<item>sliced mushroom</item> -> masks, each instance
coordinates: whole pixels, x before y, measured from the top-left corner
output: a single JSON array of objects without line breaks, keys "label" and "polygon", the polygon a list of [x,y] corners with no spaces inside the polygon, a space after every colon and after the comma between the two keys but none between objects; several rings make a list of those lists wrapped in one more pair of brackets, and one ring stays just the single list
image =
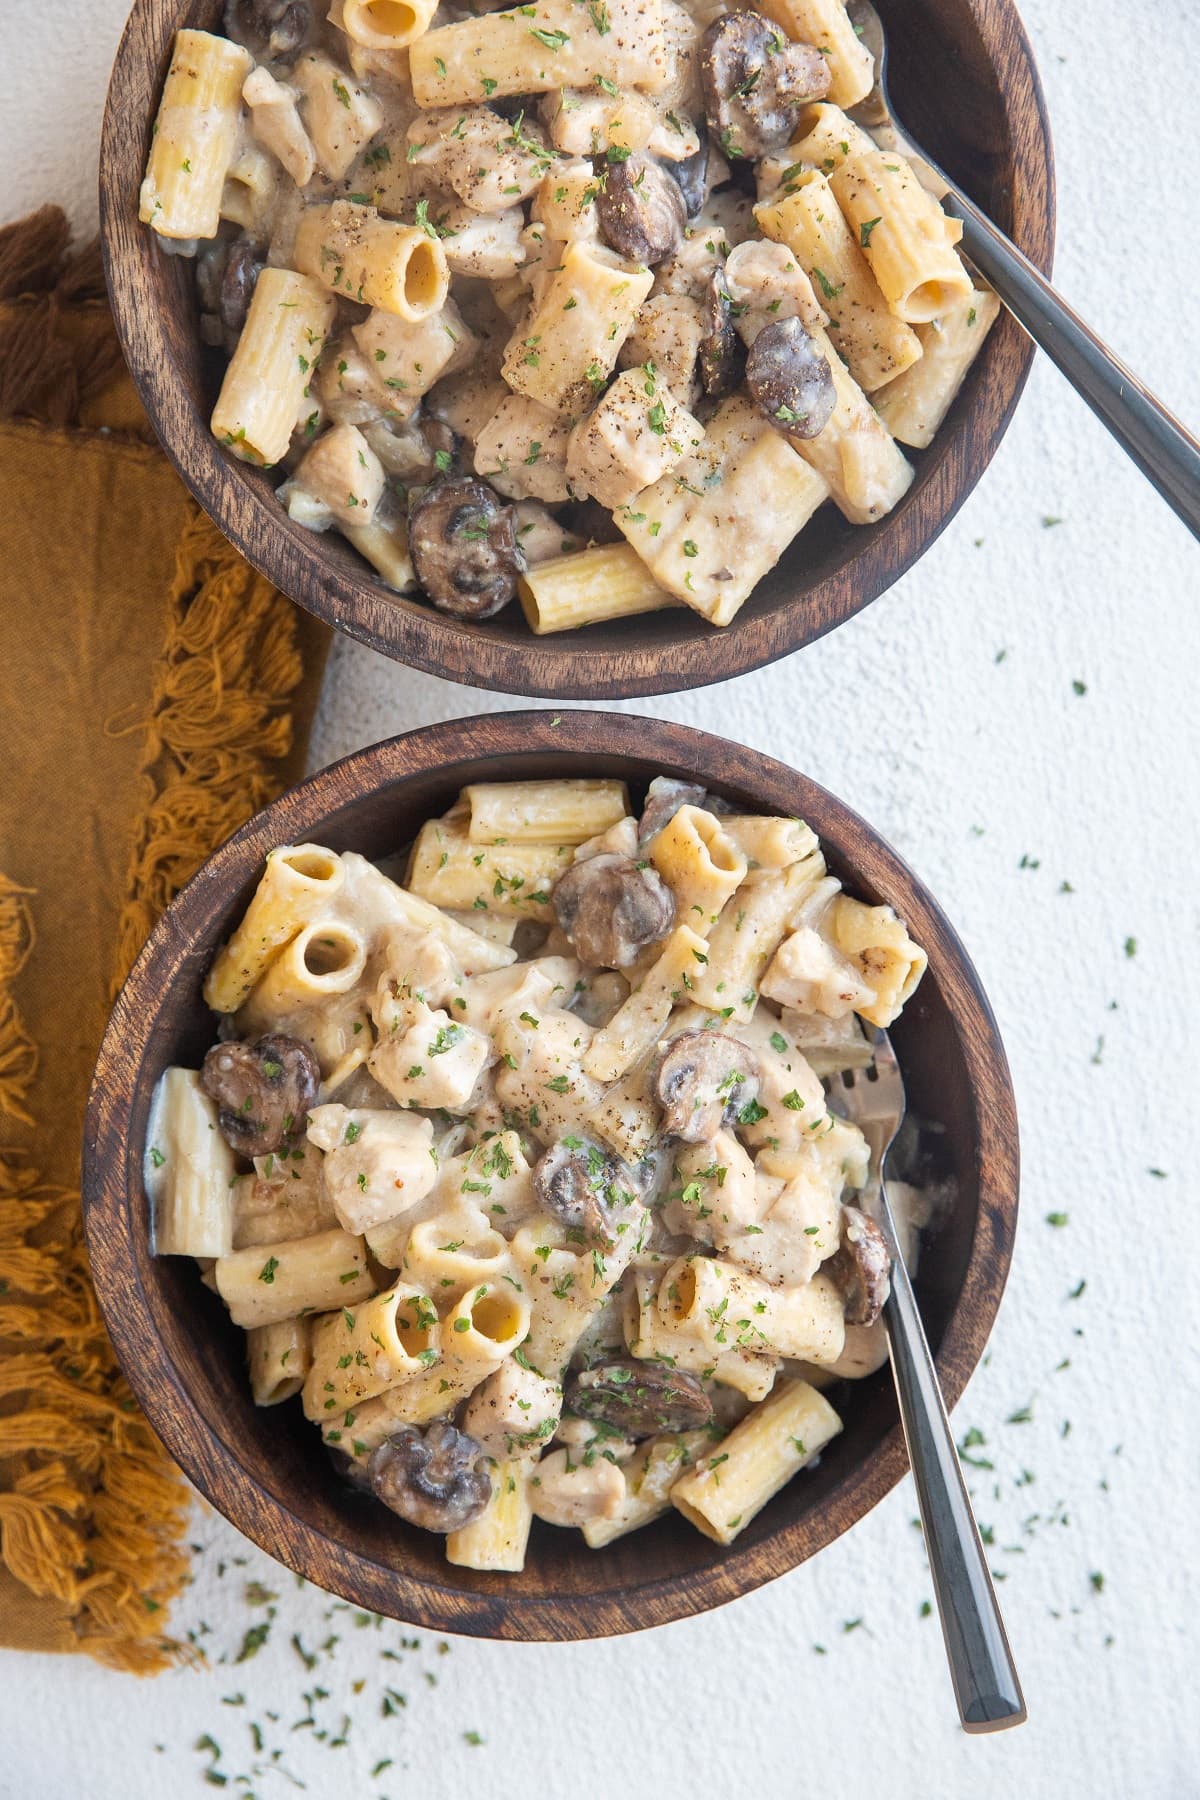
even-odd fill
[{"label": "sliced mushroom", "polygon": [[683,240],[687,216],[683,195],[677,182],[657,162],[642,153],[634,153],[624,161],[609,164],[595,202],[600,228],[612,249],[638,263],[653,266],[675,254]]},{"label": "sliced mushroom", "polygon": [[564,1398],[564,1411],[611,1427],[629,1438],[642,1438],[661,1432],[680,1432],[702,1428],[712,1422],[713,1405],[696,1376],[677,1369],[631,1357],[622,1356],[580,1371],[568,1388]]},{"label": "sliced mushroom", "polygon": [[238,336],[243,329],[259,275],[265,263],[265,253],[262,244],[244,233],[231,246],[225,265],[219,292],[219,315],[226,332]]},{"label": "sliced mushroom", "polygon": [[447,1421],[435,1421],[422,1433],[416,1426],[405,1426],[380,1444],[370,1458],[369,1475],[374,1495],[400,1517],[428,1531],[444,1534],[461,1529],[478,1518],[487,1506],[493,1489],[480,1443]]},{"label": "sliced mushroom", "polygon": [[837,395],[831,368],[821,347],[796,317],[772,322],[758,334],[749,352],[746,365],[746,385],[760,411],[792,436],[808,439],[814,437],[824,428],[836,407]]},{"label": "sliced mushroom", "polygon": [[838,1251],[822,1266],[845,1296],[845,1318],[850,1323],[867,1327],[877,1320],[889,1293],[891,1262],[883,1232],[877,1223],[857,1207],[845,1204],[842,1209],[841,1236]]},{"label": "sliced mushroom", "polygon": [[588,1245],[611,1249],[616,1241],[617,1228],[638,1198],[637,1185],[631,1172],[612,1153],[588,1141],[575,1137],[555,1144],[541,1157],[533,1172],[533,1189],[539,1204],[559,1219],[571,1232],[580,1232]]},{"label": "sliced mushroom", "polygon": [[664,937],[675,922],[674,896],[655,870],[622,855],[603,853],[573,865],[559,878],[551,894],[556,918],[583,962],[595,967],[620,968],[630,965],[642,949]]},{"label": "sliced mushroom", "polygon": [[804,106],[823,97],[830,90],[831,74],[827,59],[811,45],[788,42],[779,28],[755,11],[724,14],[710,25],[701,43],[700,66],[708,126],[729,158],[757,158],[791,139]]},{"label": "sliced mushroom", "polygon": [[249,1158],[275,1153],[303,1138],[309,1110],[316,1101],[321,1079],[317,1058],[306,1043],[282,1034],[269,1034],[252,1043],[238,1040],[219,1043],[207,1052],[201,1071],[201,1087],[217,1103],[219,1128],[231,1148]]},{"label": "sliced mushroom", "polygon": [[656,777],[649,785],[638,828],[638,848],[643,848],[675,815],[685,804],[703,808],[707,801],[707,793],[703,786],[666,777]]},{"label": "sliced mushroom", "polygon": [[709,1142],[723,1126],[738,1123],[741,1112],[754,1105],[761,1081],[758,1060],[744,1044],[715,1030],[695,1029],[682,1032],[672,1040],[658,1066],[654,1079],[654,1092],[663,1110],[662,1130],[689,1143]]},{"label": "sliced mushroom", "polygon": [[431,484],[412,508],[409,520],[409,547],[417,579],[437,608],[459,616],[480,620],[496,614],[515,596],[518,577],[526,571],[526,559],[518,541],[515,509],[502,503],[488,483],[473,477],[456,477]]},{"label": "sliced mushroom", "polygon": [[702,383],[706,394],[715,401],[724,398],[740,386],[746,361],[743,343],[733,324],[732,301],[723,268],[717,267],[705,287],[703,299],[705,334],[699,343],[698,362]]},{"label": "sliced mushroom", "polygon": [[682,160],[668,164],[668,171],[679,187],[683,197],[688,220],[694,219],[703,209],[710,190],[708,175],[709,152],[706,122],[703,116],[694,121],[699,140],[699,147],[693,155]]},{"label": "sliced mushroom", "polygon": [[311,10],[308,0],[227,0],[225,11],[225,35],[250,49],[257,59],[270,55],[284,57],[299,49],[308,36],[311,23]]}]

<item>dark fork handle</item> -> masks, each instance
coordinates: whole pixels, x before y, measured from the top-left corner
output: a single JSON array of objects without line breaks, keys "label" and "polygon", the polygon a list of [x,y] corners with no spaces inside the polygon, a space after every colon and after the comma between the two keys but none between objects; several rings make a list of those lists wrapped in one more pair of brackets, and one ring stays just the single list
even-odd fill
[{"label": "dark fork handle", "polygon": [[963,220],[964,232],[961,246],[1010,312],[1070,382],[1193,534],[1200,537],[1200,446],[1127,367],[1114,356],[1034,266],[962,191],[938,170],[948,189],[943,202],[947,211]]},{"label": "dark fork handle", "polygon": [[885,1185],[881,1184],[881,1217],[893,1258],[891,1293],[883,1311],[901,1419],[916,1489],[926,1547],[962,1728],[971,1733],[998,1731],[1024,1722],[1026,1710],[926,1337],[906,1269],[896,1247],[896,1236]]}]

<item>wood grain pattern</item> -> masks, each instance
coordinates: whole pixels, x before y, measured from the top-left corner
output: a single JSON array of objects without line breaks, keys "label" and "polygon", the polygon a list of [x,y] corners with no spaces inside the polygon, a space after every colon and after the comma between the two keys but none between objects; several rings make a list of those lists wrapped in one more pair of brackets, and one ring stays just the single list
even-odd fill
[{"label": "wood grain pattern", "polygon": [[964,949],[932,897],[883,840],[837,799],[802,775],[745,747],[678,725],[602,712],[532,712],[450,721],[375,746],[316,774],[240,829],[184,890],[156,928],[116,1005],[99,1058],[85,1129],[83,1202],[93,1277],[118,1356],[154,1428],[204,1495],[245,1533],[305,1577],[355,1603],[427,1628],[511,1639],[568,1639],[621,1633],[692,1614],[747,1592],[811,1556],[863,1516],[897,1481],[907,1465],[888,1371],[842,1391],[846,1428],[820,1461],[772,1502],[728,1551],[721,1551],[673,1516],[596,1553],[574,1534],[537,1524],[525,1573],[501,1577],[448,1567],[438,1540],[409,1528],[337,1480],[296,1403],[259,1413],[253,1406],[243,1366],[242,1339],[188,1261],[151,1258],[142,1168],[150,1093],[165,1065],[198,1064],[214,1033],[199,989],[211,956],[245,905],[271,846],[309,839],[379,857],[400,847],[468,781],[587,775],[619,775],[639,790],[657,773],[699,779],[743,808],[802,816],[819,832],[834,870],[865,900],[894,904],[929,951],[930,971],[893,1035],[915,1111],[944,1125],[944,1172],[956,1183],[957,1203],[922,1259],[918,1293],[948,1402],[953,1406],[983,1351],[1007,1277],[1017,1218],[1018,1152],[1013,1092],[994,1020]]},{"label": "wood grain pattern", "polygon": [[[277,585],[315,615],[387,655],[438,676],[497,690],[560,699],[629,697],[691,689],[765,665],[834,629],[888,588],[933,542],[976,484],[999,444],[1028,375],[1033,346],[1007,315],[997,324],[932,448],[915,456],[918,477],[894,514],[871,528],[850,527],[830,505],[822,509],[730,626],[720,633],[683,608],[536,640],[515,604],[494,620],[473,624],[439,613],[423,600],[391,595],[336,533],[317,537],[290,521],[273,496],[271,478],[224,455],[206,423],[220,382],[220,358],[200,348],[189,264],[163,255],[135,214],[155,106],[177,26],[219,28],[220,0],[136,0],[115,61],[105,116],[100,169],[101,225],[110,296],[122,346],[151,421],[186,484],[238,549]],[[1012,0],[879,0],[893,52],[891,83],[899,112],[915,134],[1044,272],[1049,272],[1053,247],[1054,183],[1049,129],[1032,53]]]}]

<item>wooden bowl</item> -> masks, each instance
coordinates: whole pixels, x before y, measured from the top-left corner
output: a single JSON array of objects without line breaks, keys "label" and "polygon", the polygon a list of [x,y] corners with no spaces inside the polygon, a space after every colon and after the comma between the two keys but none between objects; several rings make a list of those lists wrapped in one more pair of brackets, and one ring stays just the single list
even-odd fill
[{"label": "wooden bowl", "polygon": [[693,1614],[743,1594],[808,1558],[857,1521],[895,1485],[907,1466],[888,1369],[835,1395],[846,1426],[815,1467],[796,1478],[725,1551],[672,1515],[595,1553],[576,1534],[535,1523],[527,1567],[519,1576],[477,1573],[447,1565],[440,1540],[410,1528],[336,1477],[297,1400],[266,1411],[253,1406],[244,1367],[243,1338],[187,1259],[152,1258],[142,1172],[149,1102],[167,1064],[198,1065],[215,1032],[200,987],[212,955],[244,908],[272,846],[312,840],[378,857],[398,849],[468,781],[583,775],[622,777],[638,792],[657,773],[698,779],[742,808],[803,816],[820,835],[831,867],[863,899],[894,904],[929,953],[929,971],[893,1034],[914,1110],[941,1126],[941,1171],[955,1182],[955,1206],[922,1255],[917,1291],[949,1406],[955,1403],[982,1353],[1007,1277],[1016,1225],[1018,1157],[1014,1096],[994,1020],[967,955],[935,901],[883,840],[839,800],[784,765],[712,735],[639,717],[545,711],[468,719],[429,727],[370,748],[314,775],[250,821],[206,864],[157,925],[118,1000],[101,1049],[85,1127],[83,1190],[94,1284],[122,1367],[156,1432],[207,1499],[250,1537],[294,1570],[352,1603],[431,1629],[510,1639],[575,1639],[629,1631]]},{"label": "wooden bowl", "polygon": [[[273,495],[273,478],[229,457],[212,438],[207,423],[220,381],[222,359],[200,347],[190,264],[162,254],[137,218],[137,202],[156,105],[177,26],[219,29],[220,0],[136,0],[113,69],[105,116],[100,168],[101,222],[109,291],[121,344],[150,419],[189,488],[235,546],[280,588],[316,616],[391,657],[438,676],[491,689],[560,699],[615,698],[679,691],[737,675],[771,662],[831,630],[886,590],[933,542],[984,472],[1009,422],[1032,362],[1032,344],[1007,315],[997,324],[932,448],[916,455],[917,480],[891,517],[870,528],[852,527],[829,505],[821,510],[729,627],[719,632],[683,608],[541,638],[531,634],[516,603],[495,619],[473,624],[440,613],[424,600],[393,595],[336,533],[316,536],[291,521]],[[1042,269],[1049,270],[1053,245],[1054,185],[1049,128],[1031,50],[1012,0],[878,0],[892,42],[892,86],[904,121]]]}]

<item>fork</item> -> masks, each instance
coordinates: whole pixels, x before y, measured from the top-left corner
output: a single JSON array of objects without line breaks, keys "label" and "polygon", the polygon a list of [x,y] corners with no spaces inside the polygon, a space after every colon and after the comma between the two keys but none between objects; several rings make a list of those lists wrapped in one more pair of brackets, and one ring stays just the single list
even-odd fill
[{"label": "fork", "polygon": [[849,112],[883,147],[908,157],[921,183],[937,194],[946,210],[963,223],[962,248],[1019,324],[1049,357],[1195,536],[1200,536],[1200,445],[1117,357],[1099,339],[1034,266],[905,131],[893,112],[887,85],[887,45],[882,23],[871,0],[849,0],[848,10],[855,29],[874,57],[876,79],[871,94]]},{"label": "fork", "polygon": [[882,1311],[902,1426],[917,1494],[927,1554],[961,1723],[969,1734],[996,1731],[1023,1723],[1026,1710],[924,1328],[902,1256],[884,1179],[886,1158],[904,1117],[906,1104],[902,1075],[886,1031],[876,1030],[873,1041],[874,1061],[867,1069],[843,1071],[831,1100],[865,1135],[879,1179],[879,1220],[892,1261],[890,1293]]}]

